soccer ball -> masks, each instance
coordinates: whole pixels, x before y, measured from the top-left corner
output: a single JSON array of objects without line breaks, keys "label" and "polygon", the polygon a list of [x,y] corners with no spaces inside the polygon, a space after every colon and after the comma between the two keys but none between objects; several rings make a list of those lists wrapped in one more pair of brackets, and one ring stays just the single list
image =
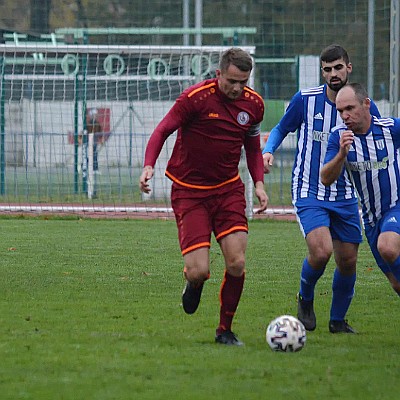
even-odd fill
[{"label": "soccer ball", "polygon": [[306,340],[306,331],[304,325],[295,317],[288,315],[282,315],[271,321],[266,330],[266,340],[270,347],[273,351],[288,352],[295,352],[299,351],[304,347]]}]

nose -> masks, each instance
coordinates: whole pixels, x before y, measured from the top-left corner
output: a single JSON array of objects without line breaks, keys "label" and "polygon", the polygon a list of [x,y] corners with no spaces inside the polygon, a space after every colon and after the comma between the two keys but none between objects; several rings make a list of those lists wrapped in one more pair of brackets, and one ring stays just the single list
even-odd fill
[{"label": "nose", "polygon": [[346,112],[342,112],[341,116],[343,121],[347,121],[349,118],[349,114]]},{"label": "nose", "polygon": [[334,68],[332,68],[331,75],[331,77],[337,77],[338,75],[338,71]]},{"label": "nose", "polygon": [[242,85],[238,82],[233,85],[233,90],[234,92],[238,92],[242,90]]}]

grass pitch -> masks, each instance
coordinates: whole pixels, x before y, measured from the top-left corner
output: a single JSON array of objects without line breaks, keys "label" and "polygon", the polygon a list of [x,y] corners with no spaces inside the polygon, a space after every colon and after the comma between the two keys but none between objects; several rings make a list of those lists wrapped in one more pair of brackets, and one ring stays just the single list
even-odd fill
[{"label": "grass pitch", "polygon": [[0,399],[30,399],[98,400],[109,399],[239,399],[393,399],[400,376],[398,335],[400,324],[398,316],[399,300],[374,262],[365,242],[360,249],[356,295],[348,314],[349,323],[359,331],[359,335],[332,335],[327,331],[334,264],[332,260],[317,286],[315,305],[317,317],[317,330],[308,334],[305,348],[297,354],[273,353],[265,342],[265,329],[271,319],[282,314],[296,314],[295,296],[298,289],[301,264],[306,252],[305,244],[296,223],[265,220],[250,222],[245,290],[232,328],[245,343],[243,348],[233,348],[214,344],[214,336],[219,313],[218,294],[223,272],[223,260],[215,241],[211,250],[211,278],[205,286],[199,310],[192,316],[185,315],[180,303],[184,280],[174,221],[1,219],[0,236]]}]

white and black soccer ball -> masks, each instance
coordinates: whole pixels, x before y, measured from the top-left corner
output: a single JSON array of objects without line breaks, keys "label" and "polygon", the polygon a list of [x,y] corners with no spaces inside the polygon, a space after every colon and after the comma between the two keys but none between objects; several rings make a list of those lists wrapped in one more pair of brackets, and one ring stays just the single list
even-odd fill
[{"label": "white and black soccer ball", "polygon": [[306,331],[304,325],[295,317],[288,315],[282,315],[271,321],[266,330],[266,340],[270,347],[273,351],[288,352],[295,352],[299,351],[304,347],[306,340]]}]

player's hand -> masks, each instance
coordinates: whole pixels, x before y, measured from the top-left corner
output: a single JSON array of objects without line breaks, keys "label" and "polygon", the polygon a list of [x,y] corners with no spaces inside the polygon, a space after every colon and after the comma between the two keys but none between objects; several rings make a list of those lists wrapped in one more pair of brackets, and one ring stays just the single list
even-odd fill
[{"label": "player's hand", "polygon": [[341,155],[347,156],[347,155],[349,151],[350,147],[354,140],[354,134],[351,130],[348,130],[341,132],[340,139],[340,143],[339,141],[340,147],[340,152],[343,154]]},{"label": "player's hand", "polygon": [[264,189],[263,184],[262,185],[262,186],[257,184],[255,190],[255,194],[258,199],[260,206],[256,213],[257,214],[263,213],[267,208],[269,199]]},{"label": "player's hand", "polygon": [[145,166],[140,177],[140,185],[139,183],[140,189],[141,191],[147,194],[151,192],[151,190],[148,182],[152,177],[154,173],[154,169],[150,166]]},{"label": "player's hand", "polygon": [[270,172],[270,168],[273,164],[274,158],[273,154],[267,152],[263,154],[264,172],[268,174]]}]

